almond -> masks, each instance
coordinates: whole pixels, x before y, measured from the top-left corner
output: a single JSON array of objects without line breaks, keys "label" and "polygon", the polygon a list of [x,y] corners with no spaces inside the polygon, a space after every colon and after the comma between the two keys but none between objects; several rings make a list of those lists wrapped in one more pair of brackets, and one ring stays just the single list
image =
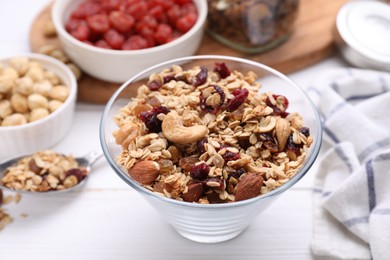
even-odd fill
[{"label": "almond", "polygon": [[204,191],[203,184],[201,183],[193,183],[188,186],[188,192],[183,194],[183,200],[189,202],[197,202],[201,197]]},{"label": "almond", "polygon": [[261,175],[257,173],[247,173],[246,175],[242,176],[242,177],[236,187],[235,197],[235,201],[239,201],[248,199],[253,198],[259,195],[260,194],[260,190],[263,184],[263,179]]},{"label": "almond", "polygon": [[275,129],[277,140],[278,140],[279,150],[279,151],[283,151],[285,148],[288,138],[290,134],[290,125],[288,121],[286,119],[282,118],[278,118],[277,122],[276,123],[276,131]]},{"label": "almond", "polygon": [[140,183],[141,184],[147,185],[152,183],[156,180],[159,175],[159,173],[160,167],[158,163],[153,161],[141,161],[137,163],[134,166],[128,170],[129,175],[136,181]]}]

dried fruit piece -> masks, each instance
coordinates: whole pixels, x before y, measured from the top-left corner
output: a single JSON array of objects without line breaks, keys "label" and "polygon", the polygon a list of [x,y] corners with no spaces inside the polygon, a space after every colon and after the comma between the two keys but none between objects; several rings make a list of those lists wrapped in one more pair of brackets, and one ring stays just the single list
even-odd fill
[{"label": "dried fruit piece", "polygon": [[162,128],[162,121],[156,116],[161,113],[164,114],[168,114],[170,111],[170,109],[164,106],[159,106],[161,107],[157,107],[150,111],[145,111],[140,113],[139,118],[143,121],[150,132],[152,132],[156,133],[161,132]]},{"label": "dried fruit piece", "polygon": [[227,110],[230,112],[234,111],[240,107],[245,101],[248,96],[249,92],[247,89],[243,88],[241,89],[237,89],[232,92],[232,93],[235,97],[232,99],[228,100],[227,105]]},{"label": "dried fruit piece", "polygon": [[207,81],[208,73],[208,69],[206,67],[202,66],[200,71],[195,77],[192,81],[192,83],[195,87],[199,86],[203,84]]},{"label": "dried fruit piece", "polygon": [[248,173],[245,175],[243,175],[236,187],[235,197],[235,201],[240,201],[256,197],[260,194],[260,190],[263,184],[263,179],[261,175],[257,173]]},{"label": "dried fruit piece", "polygon": [[225,78],[229,76],[230,76],[230,71],[227,66],[224,62],[220,63],[216,62],[218,63],[215,63],[214,72],[217,72],[220,76],[221,78]]},{"label": "dried fruit piece", "polygon": [[[213,85],[210,87],[213,87],[215,91],[210,93],[207,93],[207,95],[203,94],[207,91],[202,91],[199,96],[200,100],[199,105],[202,110],[205,110],[213,114],[216,114],[219,110],[223,104],[225,100],[225,94],[221,87],[217,85]],[[219,102],[214,102],[208,103],[209,98],[212,98],[216,93],[219,97]]]},{"label": "dried fruit piece", "polygon": [[199,180],[203,180],[207,177],[210,170],[210,168],[207,164],[203,163],[196,165],[194,165],[190,170],[190,176],[194,179]]}]

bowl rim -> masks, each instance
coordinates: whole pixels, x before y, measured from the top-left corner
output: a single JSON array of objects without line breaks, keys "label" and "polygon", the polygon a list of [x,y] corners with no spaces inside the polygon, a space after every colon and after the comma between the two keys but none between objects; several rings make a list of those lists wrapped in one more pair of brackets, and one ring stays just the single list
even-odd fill
[{"label": "bowl rim", "polygon": [[61,21],[63,15],[64,8],[60,8],[63,3],[65,6],[65,2],[69,2],[73,0],[56,0],[52,8],[51,14],[54,26],[59,36],[61,36],[74,45],[82,49],[87,51],[94,52],[105,55],[112,55],[116,56],[125,55],[133,55],[152,54],[156,52],[163,51],[181,44],[189,39],[198,32],[202,30],[205,24],[207,16],[208,9],[207,0],[193,0],[197,8],[198,14],[198,18],[196,22],[192,28],[188,31],[176,39],[170,42],[160,45],[148,48],[137,50],[116,50],[106,49],[90,45],[83,42],[77,39],[72,36],[65,30],[64,25]]},{"label": "bowl rim", "polygon": [[[6,131],[10,131],[21,130],[43,124],[50,120],[59,114],[64,110],[68,108],[71,104],[75,102],[76,98],[77,92],[78,87],[76,78],[72,71],[66,65],[60,61],[50,56],[38,53],[18,53],[0,57],[0,63],[8,62],[11,58],[25,57],[30,60],[37,61],[43,61],[55,66],[56,66],[65,73],[66,77],[68,77],[71,85],[67,86],[70,90],[69,96],[67,98],[60,108],[51,113],[44,118],[33,122],[29,122],[25,124],[21,125],[11,126],[0,126],[0,133]],[[50,70],[50,68],[47,68],[43,63],[42,65],[46,70]],[[57,73],[56,76],[61,77]],[[63,81],[63,79],[60,80]]]},{"label": "bowl rim", "polygon": [[[150,196],[164,202],[175,204],[179,206],[194,208],[213,209],[237,207],[261,201],[282,193],[290,188],[294,185],[306,174],[313,164],[319,153],[322,143],[322,139],[323,129],[320,115],[316,107],[311,99],[302,88],[284,74],[266,65],[247,59],[235,57],[219,55],[195,55],[169,60],[150,67],[138,73],[125,82],[111,97],[107,103],[102,114],[99,130],[99,136],[102,149],[105,156],[109,164],[116,174],[127,184],[142,194]],[[301,169],[290,179],[286,183],[275,189],[267,193],[245,200],[236,202],[216,204],[209,204],[191,203],[177,200],[160,195],[157,194],[145,188],[132,179],[116,164],[115,159],[110,156],[107,145],[105,135],[105,127],[109,112],[118,95],[135,79],[144,74],[173,63],[179,63],[187,61],[201,60],[204,59],[214,59],[240,62],[259,67],[282,79],[295,86],[308,101],[315,116],[317,135],[314,141],[314,146],[312,152],[312,156],[308,158]]]}]

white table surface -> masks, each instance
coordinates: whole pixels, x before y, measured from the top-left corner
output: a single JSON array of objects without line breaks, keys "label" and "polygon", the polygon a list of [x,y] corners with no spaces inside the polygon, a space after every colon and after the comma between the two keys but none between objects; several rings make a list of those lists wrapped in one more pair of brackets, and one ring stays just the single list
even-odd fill
[{"label": "white table surface", "polygon": [[[7,211],[15,220],[0,232],[0,260],[27,259],[165,259],[173,260],[180,259],[290,259],[325,259],[314,256],[311,252],[310,245],[312,234],[312,186],[314,170],[310,171],[299,183],[283,194],[281,198],[262,214],[257,217],[252,225],[240,236],[232,240],[217,244],[202,244],[190,241],[177,234],[144,199],[122,181],[111,169],[105,160],[101,159],[95,166],[93,172],[85,186],[80,191],[47,198],[23,195],[20,203],[4,205]],[[25,52],[29,52],[28,36],[31,24],[36,16],[51,0],[0,0],[0,56]],[[83,155],[95,147],[99,147],[98,127],[104,106],[90,104],[78,103],[72,128],[68,135],[52,149],[76,155]],[[303,87],[309,86],[311,81],[326,68],[348,66],[339,57],[335,56],[288,76]]]}]

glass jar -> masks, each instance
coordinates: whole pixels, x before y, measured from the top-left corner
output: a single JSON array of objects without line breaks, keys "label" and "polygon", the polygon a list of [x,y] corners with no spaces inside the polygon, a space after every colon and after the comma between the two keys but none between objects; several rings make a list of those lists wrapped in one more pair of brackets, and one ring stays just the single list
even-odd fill
[{"label": "glass jar", "polygon": [[217,40],[230,47],[246,53],[258,53],[266,51],[282,43],[288,38],[292,31],[294,22],[297,15],[299,0],[208,0],[208,22],[207,28],[209,33]]}]

